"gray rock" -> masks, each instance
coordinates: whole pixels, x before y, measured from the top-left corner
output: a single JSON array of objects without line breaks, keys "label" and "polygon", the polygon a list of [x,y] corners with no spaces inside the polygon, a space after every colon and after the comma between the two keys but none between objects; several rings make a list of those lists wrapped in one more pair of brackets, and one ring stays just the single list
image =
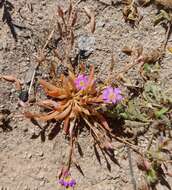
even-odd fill
[{"label": "gray rock", "polygon": [[79,51],[81,58],[85,58],[89,56],[95,49],[95,37],[87,35],[83,35],[79,37],[78,40],[78,46],[80,53]]}]

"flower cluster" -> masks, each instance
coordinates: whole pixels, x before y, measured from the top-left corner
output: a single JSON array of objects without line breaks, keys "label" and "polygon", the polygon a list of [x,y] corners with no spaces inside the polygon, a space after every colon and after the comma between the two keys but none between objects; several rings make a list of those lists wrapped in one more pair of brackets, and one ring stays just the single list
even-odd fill
[{"label": "flower cluster", "polygon": [[[123,98],[121,94],[121,90],[118,88],[113,88],[109,86],[110,87],[105,88],[102,93],[102,98],[105,103],[111,103],[115,104],[121,101]],[[80,90],[85,90],[87,88],[88,82],[88,77],[84,75],[79,75],[75,80],[75,84],[77,89]]]},{"label": "flower cluster", "polygon": [[76,181],[75,180],[71,178],[71,176],[69,172],[68,172],[63,176],[64,177],[60,179],[59,182],[60,185],[66,188],[74,187],[76,185]]},{"label": "flower cluster", "polygon": [[63,179],[59,180],[60,185],[61,185],[67,188],[72,187],[73,187],[77,184],[76,183],[74,179],[72,179],[69,181],[67,181]]}]

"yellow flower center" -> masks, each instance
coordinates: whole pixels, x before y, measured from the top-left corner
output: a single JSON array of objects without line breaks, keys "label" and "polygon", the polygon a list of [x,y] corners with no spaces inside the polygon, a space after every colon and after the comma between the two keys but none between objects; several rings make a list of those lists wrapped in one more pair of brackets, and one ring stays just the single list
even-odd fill
[{"label": "yellow flower center", "polygon": [[80,86],[84,86],[84,82],[82,81],[80,81]]},{"label": "yellow flower center", "polygon": [[110,101],[111,100],[114,100],[116,97],[114,93],[112,92],[111,92],[108,97]]},{"label": "yellow flower center", "polygon": [[70,176],[66,176],[68,177],[65,177],[65,181],[68,182],[70,182]]}]

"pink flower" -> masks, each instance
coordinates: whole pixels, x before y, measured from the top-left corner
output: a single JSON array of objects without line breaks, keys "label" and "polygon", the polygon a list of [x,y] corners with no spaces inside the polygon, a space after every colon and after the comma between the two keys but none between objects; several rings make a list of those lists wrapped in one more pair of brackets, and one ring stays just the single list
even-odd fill
[{"label": "pink flower", "polygon": [[84,75],[78,75],[78,76],[75,81],[76,88],[79,90],[83,90],[87,88],[88,82],[88,77]]},{"label": "pink flower", "polygon": [[70,173],[66,173],[63,177],[63,178],[60,179],[59,182],[60,185],[67,188],[72,187],[74,187],[76,185],[76,181],[73,179],[71,177]]},{"label": "pink flower", "polygon": [[121,95],[121,90],[118,88],[114,88],[114,89],[111,87],[107,87],[107,88],[103,90],[103,94],[102,94],[104,102],[107,103],[113,103],[115,104],[121,101],[123,98]]}]

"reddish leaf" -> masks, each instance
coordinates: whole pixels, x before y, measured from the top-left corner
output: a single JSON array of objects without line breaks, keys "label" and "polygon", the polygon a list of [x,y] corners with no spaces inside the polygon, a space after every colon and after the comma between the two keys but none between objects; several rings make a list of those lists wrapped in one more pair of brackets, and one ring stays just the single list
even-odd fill
[{"label": "reddish leaf", "polygon": [[102,126],[107,130],[111,132],[112,131],[109,126],[107,121],[106,120],[103,116],[104,115],[102,115],[97,112],[96,116],[97,116]]},{"label": "reddish leaf", "polygon": [[71,91],[75,90],[76,88],[75,84],[73,79],[72,79],[69,75],[68,80],[70,87]]},{"label": "reddish leaf", "polygon": [[[60,91],[46,91],[47,95],[48,95],[55,98],[62,99],[66,98],[67,96],[67,94],[64,94],[64,89],[62,92],[62,89],[60,93]],[[62,93],[63,91],[63,95]]]},{"label": "reddish leaf", "polygon": [[71,1],[68,9],[68,22],[70,20],[72,13],[73,7]]},{"label": "reddish leaf", "polygon": [[95,66],[91,65],[89,78],[88,81],[88,86],[86,90],[86,91],[89,90],[89,91],[92,90],[92,87],[94,83],[94,67]]},{"label": "reddish leaf", "polygon": [[79,115],[77,114],[83,112],[81,111],[81,107],[79,106],[78,105],[78,104],[76,104],[73,106],[73,110],[76,115]]},{"label": "reddish leaf", "polygon": [[72,95],[71,94],[72,87],[68,79],[69,78],[64,77],[63,80],[63,86],[68,96]]},{"label": "reddish leaf", "polygon": [[58,6],[58,14],[62,19],[64,17],[64,13],[60,6]]},{"label": "reddish leaf", "polygon": [[28,119],[34,118],[34,114],[32,114],[32,113],[27,111],[27,112],[24,113],[25,117],[30,118]]},{"label": "reddish leaf", "polygon": [[[61,38],[63,37],[63,32],[61,24],[58,22],[57,24],[59,33]],[[55,49],[55,51],[56,51],[56,50]],[[57,52],[57,54],[58,54],[58,53]],[[59,57],[59,56],[58,55],[58,57]]]},{"label": "reddish leaf", "polygon": [[63,166],[58,176],[59,178],[60,179],[66,177],[69,172],[69,168],[67,166]]},{"label": "reddish leaf", "polygon": [[15,76],[11,75],[1,75],[1,79],[2,78],[7,81],[11,82],[15,82],[16,91],[17,90],[21,90],[21,87],[20,82]]},{"label": "reddish leaf", "polygon": [[65,134],[68,134],[69,128],[69,124],[70,120],[68,116],[64,121],[63,127],[63,131],[64,129]]},{"label": "reddish leaf", "polygon": [[75,12],[72,19],[71,26],[72,27],[76,24],[77,18],[77,12]]},{"label": "reddish leaf", "polygon": [[85,73],[86,69],[86,67],[82,62],[80,65],[81,72],[84,73]]},{"label": "reddish leaf", "polygon": [[[72,139],[73,133],[73,132],[75,125],[75,117],[70,123],[69,130],[69,134]],[[72,147],[73,149],[73,146]],[[73,150],[72,149],[72,151],[73,151]]]},{"label": "reddish leaf", "polygon": [[47,82],[44,80],[40,79],[39,82],[45,89],[53,91],[60,91],[61,89],[57,87],[56,86],[51,84],[52,83]]},{"label": "reddish leaf", "polygon": [[87,104],[101,103],[103,102],[102,95],[100,95],[100,96],[92,98],[89,98],[86,100]]},{"label": "reddish leaf", "polygon": [[56,102],[52,100],[47,99],[49,100],[43,100],[37,103],[38,105],[43,107],[57,109],[60,105],[61,104]]},{"label": "reddish leaf", "polygon": [[71,105],[68,105],[70,106],[66,108],[63,112],[59,113],[58,111],[54,111],[54,112],[47,115],[39,115],[33,116],[36,118],[40,120],[46,121],[54,119],[58,120],[62,120],[63,119],[69,115],[71,110]]},{"label": "reddish leaf", "polygon": [[86,109],[82,107],[81,110],[84,114],[89,115],[91,115],[89,111],[89,110]]}]

